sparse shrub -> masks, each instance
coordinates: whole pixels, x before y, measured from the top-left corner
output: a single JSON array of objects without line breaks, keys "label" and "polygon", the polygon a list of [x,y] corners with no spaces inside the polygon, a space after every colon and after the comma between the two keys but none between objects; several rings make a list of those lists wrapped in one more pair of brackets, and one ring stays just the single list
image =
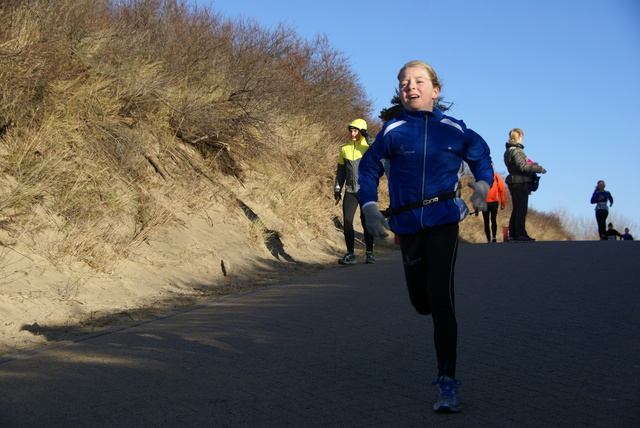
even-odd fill
[{"label": "sparse shrub", "polygon": [[[332,47],[324,35],[308,41],[284,24],[268,30],[252,19],[225,19],[214,11],[177,0],[135,0],[112,2],[107,0],[7,1],[0,8],[0,167],[3,173],[0,205],[5,216],[2,229],[13,236],[25,236],[26,231],[56,230],[49,242],[40,239],[35,247],[50,259],[72,258],[103,270],[152,233],[180,221],[181,215],[202,208],[213,196],[232,205],[239,195],[263,201],[271,214],[279,218],[283,240],[303,229],[321,236],[339,212],[331,196],[337,149],[346,139],[346,118],[365,117],[374,132],[381,125],[371,110],[371,103],[345,55]],[[530,211],[528,224],[538,239],[569,239],[556,216]],[[468,242],[484,242],[482,229],[473,217],[463,223],[461,236]],[[261,182],[260,192],[246,192],[222,178],[234,177],[240,185],[250,180]],[[381,204],[387,204],[386,183],[381,184]],[[508,220],[509,209],[499,213],[501,220]],[[463,195],[468,199],[468,189],[463,181]]]},{"label": "sparse shrub", "polygon": [[14,236],[24,237],[26,231],[56,230],[33,248],[53,260],[71,259],[82,261],[101,271],[109,268],[110,262],[126,255],[127,249],[191,211],[199,209],[212,198],[234,200],[238,189],[229,186],[220,176],[233,176],[242,181],[259,179],[263,184],[261,195],[269,195],[270,210],[281,218],[286,233],[295,234],[299,224],[321,235],[337,211],[329,195],[335,170],[336,150],[345,138],[345,118],[371,117],[370,103],[345,55],[331,47],[326,36],[307,41],[285,24],[269,30],[253,20],[225,19],[211,10],[176,0],[134,0],[113,2],[107,0],[5,1],[0,8],[0,166],[3,173],[0,206],[6,216],[1,228]]}]

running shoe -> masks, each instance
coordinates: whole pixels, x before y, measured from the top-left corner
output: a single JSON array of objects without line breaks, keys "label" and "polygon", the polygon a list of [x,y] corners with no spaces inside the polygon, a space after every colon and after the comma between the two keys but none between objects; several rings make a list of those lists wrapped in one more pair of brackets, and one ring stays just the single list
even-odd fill
[{"label": "running shoe", "polygon": [[451,377],[443,376],[431,383],[438,386],[438,397],[433,408],[435,412],[442,413],[456,413],[461,411],[461,403],[458,389],[461,382],[460,380],[449,378]]},{"label": "running shoe", "polygon": [[355,257],[354,253],[347,252],[344,256],[344,257],[338,260],[338,263],[342,265],[353,265],[357,263],[356,257]]},{"label": "running shoe", "polygon": [[366,264],[370,264],[375,263],[375,260],[373,251],[367,251],[366,254],[366,258],[365,262]]}]

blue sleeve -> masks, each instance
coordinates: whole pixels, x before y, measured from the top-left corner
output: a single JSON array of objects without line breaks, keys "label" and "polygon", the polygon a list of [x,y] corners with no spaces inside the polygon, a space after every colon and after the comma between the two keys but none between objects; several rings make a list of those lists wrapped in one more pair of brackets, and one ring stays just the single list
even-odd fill
[{"label": "blue sleeve", "polygon": [[491,164],[492,163],[489,146],[480,135],[468,128],[466,132],[469,138],[469,146],[464,160],[469,166],[476,181],[486,181],[490,188],[493,184],[494,170]]},{"label": "blue sleeve", "polygon": [[378,191],[379,179],[384,173],[384,167],[382,161],[384,157],[383,151],[385,145],[382,131],[371,146],[364,154],[360,161],[358,169],[359,178],[358,178],[360,187],[358,193],[359,202],[361,206],[369,202],[378,202]]}]

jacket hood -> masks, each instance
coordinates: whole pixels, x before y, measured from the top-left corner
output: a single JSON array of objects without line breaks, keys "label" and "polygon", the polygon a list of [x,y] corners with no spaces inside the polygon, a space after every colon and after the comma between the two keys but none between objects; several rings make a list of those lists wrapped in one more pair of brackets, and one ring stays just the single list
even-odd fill
[{"label": "jacket hood", "polygon": [[349,123],[348,128],[355,128],[359,130],[367,130],[367,124],[365,120],[361,119],[356,119]]}]

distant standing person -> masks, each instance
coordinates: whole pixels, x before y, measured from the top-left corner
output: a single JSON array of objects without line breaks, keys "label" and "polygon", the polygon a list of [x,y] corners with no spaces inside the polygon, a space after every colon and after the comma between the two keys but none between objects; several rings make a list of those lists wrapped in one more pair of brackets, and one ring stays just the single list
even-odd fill
[{"label": "distant standing person", "polygon": [[629,228],[625,228],[624,231],[626,232],[622,235],[622,239],[624,240],[628,240],[632,241],[634,240],[633,236],[629,233]]},{"label": "distant standing person", "polygon": [[600,240],[606,240],[607,238],[605,226],[609,211],[609,207],[611,207],[613,203],[613,198],[610,192],[605,190],[605,183],[603,180],[599,180],[591,198],[591,204],[596,204],[595,213]]},{"label": "distant standing person", "polygon": [[[437,360],[437,379],[432,383],[438,387],[438,396],[433,407],[434,411],[444,413],[460,411],[461,402],[458,389],[461,382],[456,377],[458,325],[456,319],[454,291],[454,275],[459,239],[459,224],[469,213],[468,207],[460,197],[460,174],[467,163],[476,180],[468,185],[474,189],[471,199],[474,208],[486,210],[486,197],[493,180],[490,151],[486,142],[462,121],[444,114],[438,105],[441,83],[431,66],[421,61],[411,61],[403,66],[398,75],[398,97],[403,107],[387,121],[371,147],[364,155],[359,170],[361,188],[359,194],[369,231],[376,237],[385,237],[389,228],[399,236],[405,278],[412,307],[421,315],[431,315],[433,323],[433,335]],[[378,207],[378,192],[379,178],[386,173],[391,207],[382,214]]]},{"label": "distant standing person", "polygon": [[487,210],[483,211],[482,210],[484,223],[485,232],[488,242],[496,242],[497,226],[497,220],[498,206],[502,210],[504,210],[506,205],[506,192],[504,182],[501,176],[494,172],[493,180],[493,184],[487,196]]},{"label": "distant standing person", "polygon": [[[362,119],[354,119],[348,126],[350,141],[340,147],[334,190],[334,197],[337,204],[342,198],[343,202],[343,230],[347,253],[337,262],[342,265],[352,265],[357,263],[354,249],[355,237],[353,222],[359,204],[358,193],[359,188],[358,179],[358,168],[361,158],[369,148],[367,126],[366,121]],[[374,244],[374,238],[368,231],[366,227],[366,220],[361,209],[360,214],[366,248],[365,263],[370,264],[375,262],[373,250]],[[344,199],[340,194],[344,188]]]},{"label": "distant standing person", "polygon": [[528,159],[524,151],[524,146],[522,142],[524,134],[522,130],[518,128],[514,128],[509,133],[509,140],[506,144],[506,149],[504,155],[504,161],[509,173],[506,180],[512,199],[512,211],[509,223],[509,240],[520,242],[532,242],[536,240],[529,236],[526,230],[526,219],[528,208],[529,184],[533,181],[532,176],[533,173],[546,173],[547,171],[536,162],[528,163]]}]

